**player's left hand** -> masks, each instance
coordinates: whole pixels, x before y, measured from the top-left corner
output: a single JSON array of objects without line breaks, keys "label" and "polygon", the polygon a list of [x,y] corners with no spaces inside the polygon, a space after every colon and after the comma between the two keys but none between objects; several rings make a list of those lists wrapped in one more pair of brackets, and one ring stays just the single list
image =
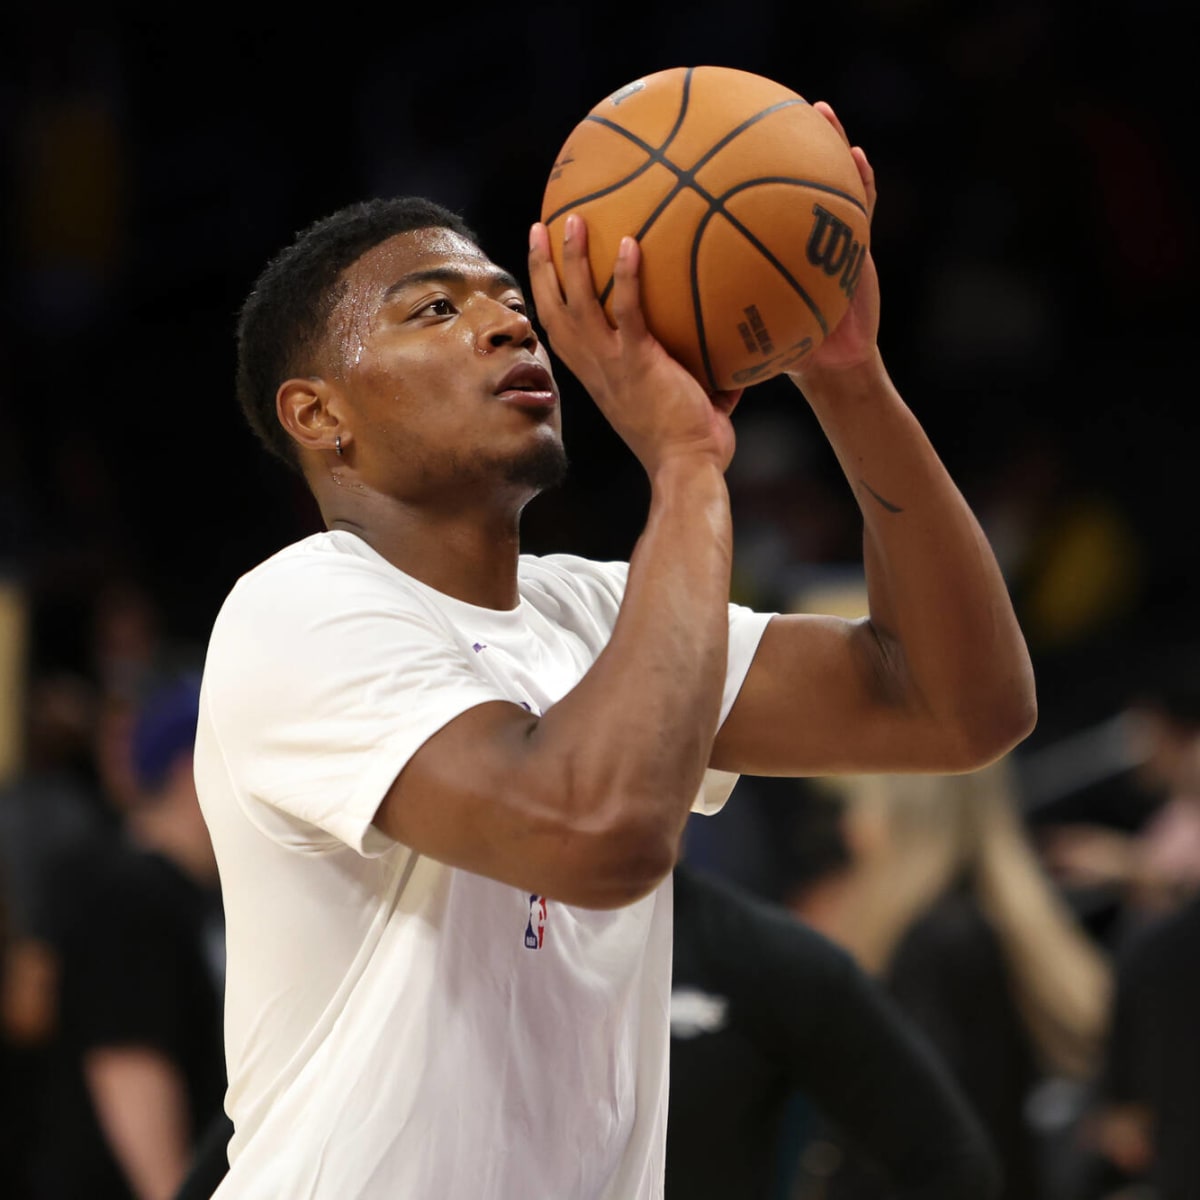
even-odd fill
[{"label": "player's left hand", "polygon": [[[797,384],[816,370],[841,370],[866,363],[875,356],[880,318],[880,296],[877,272],[869,248],[851,302],[843,317],[822,343],[790,376]],[[826,101],[818,101],[812,106],[832,124],[848,147],[859,171],[866,194],[868,227],[872,221],[876,200],[876,187],[874,171],[862,148],[851,144],[839,119]]]}]

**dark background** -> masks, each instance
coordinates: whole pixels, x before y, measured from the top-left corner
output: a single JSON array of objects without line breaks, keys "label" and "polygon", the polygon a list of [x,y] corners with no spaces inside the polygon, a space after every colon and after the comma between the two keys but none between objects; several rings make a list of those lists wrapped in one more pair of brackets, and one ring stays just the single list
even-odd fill
[{"label": "dark background", "polygon": [[[235,313],[261,266],[299,229],[345,202],[385,193],[423,192],[462,211],[493,258],[523,274],[527,231],[558,149],[587,110],[627,81],[670,66],[716,64],[752,70],[833,105],[876,167],[881,195],[873,239],[883,284],[882,346],[892,374],[995,539],[1027,626],[1041,678],[1043,740],[1103,715],[1144,675],[1145,647],[1187,647],[1200,577],[1195,549],[1193,303],[1197,251],[1194,54],[1181,3],[960,3],[953,0],[864,0],[811,4],[743,0],[735,5],[444,5],[385,10],[335,5],[269,22],[194,9],[153,20],[60,5],[17,7],[0,46],[0,270],[0,571],[25,583],[34,603],[33,663],[40,668],[85,660],[90,607],[111,580],[134,580],[153,596],[174,639],[199,646],[229,585],[257,560],[317,525],[301,486],[266,458],[243,425],[232,394]],[[636,466],[581,393],[562,378],[571,482],[529,507],[525,548],[625,558],[640,528],[645,491]],[[799,394],[779,379],[747,392],[736,425],[787,428],[812,487],[770,499],[781,529],[804,529],[793,550],[811,568],[852,562],[859,550],[853,508]],[[747,494],[763,501],[749,453],[740,470]],[[747,600],[790,599],[790,592],[746,585]]]}]

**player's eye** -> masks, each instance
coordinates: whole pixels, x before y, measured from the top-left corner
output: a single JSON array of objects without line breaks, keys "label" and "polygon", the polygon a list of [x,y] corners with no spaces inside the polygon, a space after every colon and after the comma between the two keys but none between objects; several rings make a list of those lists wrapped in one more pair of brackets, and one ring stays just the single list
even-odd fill
[{"label": "player's eye", "polygon": [[421,306],[415,315],[433,315],[438,316],[451,315],[456,311],[451,301],[444,297],[438,297]]},{"label": "player's eye", "polygon": [[506,302],[513,311],[523,315],[528,315],[528,307],[524,300],[519,298],[513,298]]}]

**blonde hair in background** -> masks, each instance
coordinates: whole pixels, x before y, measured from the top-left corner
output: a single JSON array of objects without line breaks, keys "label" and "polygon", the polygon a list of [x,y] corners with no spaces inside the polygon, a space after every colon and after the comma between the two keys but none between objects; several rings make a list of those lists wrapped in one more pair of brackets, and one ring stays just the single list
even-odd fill
[{"label": "blonde hair in background", "polygon": [[1081,926],[1044,871],[1021,823],[1012,764],[1007,758],[975,773],[940,776],[910,775],[842,776],[825,782],[846,804],[847,829],[856,858],[839,939],[871,974],[885,975],[902,935],[955,883],[964,878],[1002,947],[1016,1004],[1049,1069],[1073,1077],[1086,1077],[1095,1068],[1106,1032],[1112,982],[1110,961]]}]

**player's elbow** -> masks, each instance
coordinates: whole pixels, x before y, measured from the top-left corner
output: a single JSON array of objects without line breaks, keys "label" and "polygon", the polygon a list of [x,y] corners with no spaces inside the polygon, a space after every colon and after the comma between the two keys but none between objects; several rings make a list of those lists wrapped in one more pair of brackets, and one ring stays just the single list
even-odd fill
[{"label": "player's elbow", "polygon": [[985,726],[983,751],[991,762],[1007,753],[1031,734],[1037,724],[1038,710],[1036,686],[1032,666],[1027,657],[1011,663],[1008,674],[993,686],[984,706],[989,714]]},{"label": "player's elbow", "polygon": [[681,830],[675,823],[656,814],[652,805],[627,804],[611,819],[589,821],[569,835],[574,852],[563,856],[558,866],[564,892],[561,898],[582,908],[613,909],[631,904],[651,893],[675,867]]},{"label": "player's elbow", "polygon": [[1002,693],[994,693],[979,700],[971,712],[963,714],[957,724],[957,766],[964,770],[982,769],[1004,756],[1026,739],[1036,726],[1037,718],[1036,696],[1032,687],[1015,686]]},{"label": "player's elbow", "polygon": [[641,847],[637,852],[623,856],[619,862],[605,869],[595,870],[580,878],[573,885],[577,895],[570,901],[579,907],[605,910],[621,908],[633,904],[653,892],[670,873],[675,864],[676,854],[647,853]]},{"label": "player's elbow", "polygon": [[997,732],[1001,743],[1000,752],[1005,754],[1026,739],[1035,729],[1038,718],[1038,707],[1035,689],[1031,680],[1028,685],[1015,690],[1014,694],[1002,710],[999,727]]}]

